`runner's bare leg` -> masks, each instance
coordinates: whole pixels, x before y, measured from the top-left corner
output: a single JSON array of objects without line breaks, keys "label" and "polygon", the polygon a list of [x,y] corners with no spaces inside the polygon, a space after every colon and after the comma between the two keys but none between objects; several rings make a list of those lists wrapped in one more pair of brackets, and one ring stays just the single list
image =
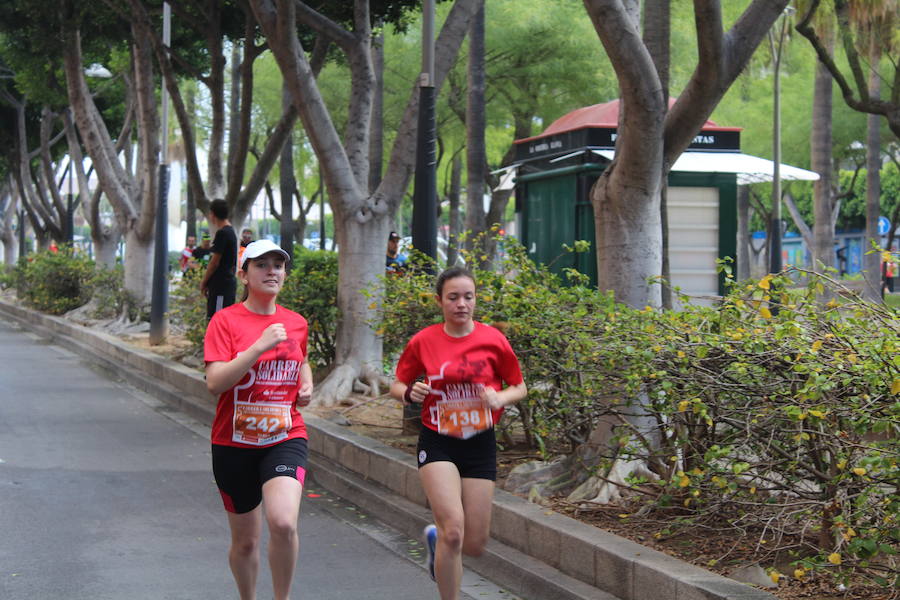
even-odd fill
[{"label": "runner's bare leg", "polygon": [[298,480],[288,477],[276,477],[263,484],[263,503],[269,530],[269,540],[268,557],[272,575],[274,600],[288,600],[299,551],[298,521],[302,492],[302,485]]}]

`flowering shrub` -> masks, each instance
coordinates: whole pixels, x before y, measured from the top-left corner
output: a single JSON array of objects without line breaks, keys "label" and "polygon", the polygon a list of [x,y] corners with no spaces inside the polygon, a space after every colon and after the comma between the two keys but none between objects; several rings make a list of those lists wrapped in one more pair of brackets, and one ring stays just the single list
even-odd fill
[{"label": "flowering shrub", "polygon": [[83,305],[90,299],[92,290],[91,281],[94,271],[94,264],[87,256],[73,253],[71,247],[64,247],[56,251],[43,251],[21,257],[18,264],[17,293],[28,305],[40,311],[58,315]]},{"label": "flowering shrub", "polygon": [[206,298],[201,292],[199,287],[203,274],[203,269],[188,269],[176,282],[172,289],[169,301],[169,313],[171,317],[171,325],[185,337],[192,345],[193,353],[201,353],[207,325],[206,314]]},{"label": "flowering shrub", "polygon": [[335,355],[335,338],[338,316],[337,300],[338,266],[337,254],[333,252],[308,250],[299,245],[295,245],[292,267],[279,296],[280,304],[303,315],[307,319],[309,326],[309,338],[308,342],[309,362],[314,369],[325,368],[333,362]]}]

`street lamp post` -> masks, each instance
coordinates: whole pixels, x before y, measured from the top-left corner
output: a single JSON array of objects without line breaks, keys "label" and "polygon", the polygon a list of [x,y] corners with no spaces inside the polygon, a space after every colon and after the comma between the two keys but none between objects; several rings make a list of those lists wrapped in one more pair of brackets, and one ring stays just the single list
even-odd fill
[{"label": "street lamp post", "polygon": [[74,165],[70,158],[68,166],[68,191],[66,209],[66,215],[65,234],[67,242],[70,246],[74,246],[74,198],[73,187]]},{"label": "street lamp post", "polygon": [[[415,249],[433,258],[437,257],[436,150],[435,96],[434,79],[434,0],[426,0],[423,4],[423,42],[422,71],[420,78],[415,177],[414,187],[412,225],[412,244]],[[421,405],[405,404],[403,410],[403,421],[402,430],[408,434],[416,434],[419,430],[421,419]]]},{"label": "street lamp post", "polygon": [[18,211],[18,232],[19,254],[20,259],[21,258],[27,255],[26,241],[26,227],[27,227],[25,211],[24,208]]},{"label": "street lamp post", "polygon": [[788,18],[793,11],[793,7],[787,7],[780,18],[780,29],[776,44],[775,35],[770,29],[769,36],[770,48],[774,57],[773,94],[773,160],[772,199],[772,214],[770,227],[771,237],[769,241],[769,273],[779,273],[782,269],[782,242],[783,228],[781,204],[782,191],[780,170],[781,162],[781,140],[780,75],[782,55],[788,24]]},{"label": "street lamp post", "polygon": [[325,191],[321,168],[321,164],[319,167],[319,217],[319,250],[326,250],[325,243]]},{"label": "street lamp post", "polygon": [[[168,336],[168,206],[169,170],[167,162],[168,132],[168,94],[164,81],[161,86],[161,150],[158,179],[158,198],[156,218],[150,322],[149,341],[151,345],[158,345],[163,343]],[[167,50],[171,41],[171,9],[166,1],[163,5],[163,43]]]},{"label": "street lamp post", "polygon": [[425,0],[423,7],[423,48],[422,71],[420,78],[416,160],[412,223],[412,242],[414,248],[435,259],[437,255],[436,153],[435,91],[434,84],[434,0]]}]

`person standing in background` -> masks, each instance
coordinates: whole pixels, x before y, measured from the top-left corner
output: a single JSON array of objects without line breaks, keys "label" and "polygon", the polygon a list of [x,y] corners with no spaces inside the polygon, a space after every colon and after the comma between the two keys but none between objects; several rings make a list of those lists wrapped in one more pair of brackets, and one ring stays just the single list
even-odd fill
[{"label": "person standing in background", "polygon": [[186,245],[182,252],[179,260],[179,264],[182,272],[187,270],[189,262],[193,257],[193,252],[196,244],[196,240],[195,236],[187,236]]},{"label": "person standing in background", "polygon": [[228,205],[224,199],[216,199],[211,202],[208,217],[210,223],[216,230],[211,251],[211,256],[200,284],[200,291],[207,296],[207,321],[219,310],[235,303],[236,285],[237,252],[238,244],[235,232],[228,219],[229,213]]},{"label": "person standing in background", "polygon": [[400,253],[399,244],[401,238],[395,231],[391,231],[389,235],[387,244],[385,264],[387,272],[400,272],[405,266],[406,260],[406,256]]},{"label": "person standing in background", "polygon": [[202,268],[205,270],[209,260],[209,256],[211,252],[211,239],[209,233],[204,231],[201,235],[201,240],[200,245],[194,248],[192,252],[193,261],[189,262],[189,268]]},{"label": "person standing in background", "polygon": [[237,264],[239,269],[243,262],[243,257],[245,249],[253,240],[253,233],[252,229],[248,228],[244,228],[242,231],[238,251],[238,257]]}]

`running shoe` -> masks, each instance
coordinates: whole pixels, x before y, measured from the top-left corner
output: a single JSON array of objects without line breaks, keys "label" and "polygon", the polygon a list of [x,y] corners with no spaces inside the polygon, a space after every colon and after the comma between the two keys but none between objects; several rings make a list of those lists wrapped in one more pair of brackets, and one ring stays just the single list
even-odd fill
[{"label": "running shoe", "polygon": [[430,575],[433,580],[435,580],[435,558],[437,534],[437,527],[433,524],[428,524],[423,531],[423,539],[427,549],[427,564]]}]

